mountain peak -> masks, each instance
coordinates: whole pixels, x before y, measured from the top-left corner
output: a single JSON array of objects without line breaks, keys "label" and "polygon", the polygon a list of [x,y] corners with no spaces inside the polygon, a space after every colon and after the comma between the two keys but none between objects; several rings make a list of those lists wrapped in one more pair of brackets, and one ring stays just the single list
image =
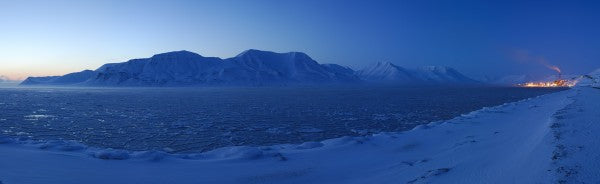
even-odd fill
[{"label": "mountain peak", "polygon": [[223,59],[215,57],[204,57],[196,53],[184,50],[157,54],[149,58],[133,59],[126,62],[106,64],[94,71],[88,70],[69,74],[62,76],[29,78],[21,84],[26,85],[89,85],[106,86],[110,85],[129,86],[185,86],[190,85],[195,86],[208,85],[281,85],[359,82],[361,80],[383,83],[404,84],[427,84],[464,83],[472,83],[473,81],[452,68],[441,66],[429,66],[416,69],[407,69],[389,62],[382,61],[359,71],[355,71],[347,67],[333,64],[320,64],[305,53],[299,52],[292,52],[280,53],[253,49],[249,49],[232,58]]},{"label": "mountain peak", "polygon": [[295,52],[279,53],[270,51],[266,51],[254,49],[250,49],[246,50],[237,55],[236,57],[252,56],[256,56],[275,55],[283,55],[296,57],[300,56],[301,57],[305,57],[310,58],[308,55],[302,52]]},{"label": "mountain peak", "polygon": [[377,61],[376,66],[397,66],[393,64],[393,63],[385,61],[382,62],[382,61],[379,62],[378,63]]},{"label": "mountain peak", "polygon": [[184,50],[180,50],[182,51],[175,51],[158,54],[157,54],[151,57],[154,58],[187,58],[202,57],[202,56],[196,53],[190,51]]},{"label": "mountain peak", "polygon": [[422,66],[421,69],[432,70],[441,70],[452,69],[451,67],[445,66],[437,66],[431,65],[429,66]]},{"label": "mountain peak", "polygon": [[424,66],[419,68],[419,69],[425,71],[438,72],[443,73],[452,72],[456,72],[456,70],[450,67],[444,66]]},{"label": "mountain peak", "polygon": [[360,77],[368,81],[383,81],[401,83],[430,84],[449,83],[471,83],[475,81],[461,74],[457,71],[449,67],[441,66],[427,66],[414,69],[406,69],[388,62],[379,62],[374,65],[366,68],[357,72]]},{"label": "mountain peak", "polygon": [[381,62],[382,61],[376,63],[376,64],[371,66],[371,69],[382,70],[404,70],[404,68],[394,64],[390,62],[385,61]]},{"label": "mountain peak", "polygon": [[249,55],[266,54],[276,54],[273,52],[269,51],[265,51],[254,49],[250,49],[246,50],[238,54],[236,57],[241,57]]}]

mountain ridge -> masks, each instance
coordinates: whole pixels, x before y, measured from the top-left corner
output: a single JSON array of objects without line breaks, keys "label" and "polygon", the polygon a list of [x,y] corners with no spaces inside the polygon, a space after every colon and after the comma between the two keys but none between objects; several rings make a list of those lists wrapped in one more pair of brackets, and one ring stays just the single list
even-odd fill
[{"label": "mountain ridge", "polygon": [[407,84],[476,84],[480,82],[465,76],[453,68],[444,66],[425,66],[414,69],[408,69],[394,64],[390,62],[378,62],[371,66],[362,69],[355,72],[361,78],[367,81],[378,83]]},{"label": "mountain ridge", "polygon": [[[434,66],[423,67],[418,69],[406,69],[388,62],[384,63],[379,63],[370,70],[364,70],[355,71],[351,68],[335,64],[320,64],[305,53],[295,52],[278,53],[253,49],[249,49],[233,57],[224,59],[216,57],[206,57],[196,53],[184,50],[161,53],[148,58],[133,59],[119,63],[107,63],[94,70],[87,70],[67,74],[62,76],[30,77],[23,81],[20,85],[64,85],[87,86],[279,86],[329,84],[353,84],[376,81],[377,79],[398,84],[419,83],[472,83],[473,80],[448,67]],[[404,77],[399,76],[404,73]]]}]

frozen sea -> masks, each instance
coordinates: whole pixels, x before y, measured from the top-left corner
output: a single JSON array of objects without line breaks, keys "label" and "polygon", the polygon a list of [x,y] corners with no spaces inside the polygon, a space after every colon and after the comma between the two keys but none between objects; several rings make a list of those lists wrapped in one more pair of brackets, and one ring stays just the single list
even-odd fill
[{"label": "frozen sea", "polygon": [[363,135],[385,131],[399,131],[408,130],[418,125],[448,119],[485,107],[492,106],[558,91],[564,89],[539,88],[485,87],[444,88],[422,87],[393,87],[281,88],[32,88],[4,87],[0,90],[0,134],[14,137],[38,140],[75,140],[94,147],[134,150],[161,150],[174,153],[200,152],[227,146],[247,145],[252,146],[318,141],[335,137]]}]

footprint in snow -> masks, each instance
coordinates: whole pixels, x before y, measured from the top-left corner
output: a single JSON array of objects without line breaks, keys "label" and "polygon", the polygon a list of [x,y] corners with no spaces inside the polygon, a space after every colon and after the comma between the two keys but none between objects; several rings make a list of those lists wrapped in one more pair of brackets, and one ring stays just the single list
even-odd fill
[{"label": "footprint in snow", "polygon": [[419,144],[417,143],[409,143],[411,144],[407,144],[401,147],[401,150],[405,151],[409,151],[413,150],[419,146]]},{"label": "footprint in snow", "polygon": [[390,169],[392,169],[401,168],[410,167],[424,163],[425,163],[431,160],[427,158],[426,158],[419,160],[415,160],[403,161],[397,164],[392,165],[388,168]]},{"label": "footprint in snow", "polygon": [[472,143],[476,143],[478,142],[475,138],[475,136],[467,136],[465,137],[467,140],[457,143],[452,147],[454,148],[465,145],[466,144]]},{"label": "footprint in snow", "polygon": [[424,181],[432,177],[438,176],[446,173],[450,171],[452,169],[450,168],[438,168],[440,169],[430,170],[426,171],[425,173],[417,178],[414,179],[407,182],[408,184],[421,183],[427,183],[429,182]]}]

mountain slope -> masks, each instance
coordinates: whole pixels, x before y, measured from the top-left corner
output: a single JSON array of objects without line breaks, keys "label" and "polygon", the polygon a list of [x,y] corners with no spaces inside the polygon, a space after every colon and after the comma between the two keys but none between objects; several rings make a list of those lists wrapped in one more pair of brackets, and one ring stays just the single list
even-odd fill
[{"label": "mountain slope", "polygon": [[474,84],[478,83],[477,81],[465,76],[454,69],[448,67],[438,66],[428,66],[415,69],[407,69],[388,62],[379,62],[374,65],[355,72],[361,79],[372,82],[399,84]]},{"label": "mountain slope", "polygon": [[210,83],[211,76],[217,71],[222,62],[221,59],[212,57],[204,57],[195,53],[184,51],[177,51],[154,55],[150,58],[139,59],[135,59],[122,63],[118,63],[106,64],[95,71],[99,74],[85,82],[86,85],[99,85],[116,86],[120,85],[127,86],[149,86],[172,85],[190,85],[200,83]]},{"label": "mountain slope", "polygon": [[439,83],[477,83],[477,81],[465,76],[454,69],[449,67],[439,66],[425,66],[427,67],[422,67],[417,69],[417,75],[419,75],[419,79],[420,78],[430,82]]},{"label": "mountain slope", "polygon": [[412,72],[404,68],[400,67],[388,62],[379,62],[374,65],[358,71],[356,72],[358,76],[365,80],[370,81],[381,81],[379,82],[391,81],[402,82],[406,83],[413,82],[418,79],[413,76]]},{"label": "mountain slope", "polygon": [[255,50],[247,50],[233,58],[226,59],[225,62],[231,66],[237,66],[238,74],[242,74],[248,79],[259,84],[270,83],[274,84],[297,83],[324,83],[352,81],[359,81],[356,77],[344,75],[344,71],[340,71],[340,67],[336,67],[331,65],[321,65],[307,55],[300,52],[278,53]]},{"label": "mountain slope", "polygon": [[63,76],[58,76],[36,77],[29,77],[20,84],[22,85],[70,85],[82,83],[86,81],[97,74],[97,72],[90,70],[84,70],[84,71],[73,73],[68,74]]},{"label": "mountain slope", "polygon": [[213,57],[205,57],[189,51],[181,51],[169,52],[155,55],[149,58],[134,59],[121,63],[112,63],[106,64],[93,71],[89,70],[73,73],[62,76],[36,77],[29,77],[20,84],[25,85],[66,85],[89,86],[277,86],[300,85],[329,84],[347,84],[367,82],[400,85],[408,84],[413,85],[439,85],[478,84],[478,82],[465,76],[454,69],[448,67],[434,66],[423,67],[416,69],[407,69],[388,62],[376,64],[359,71],[355,71],[347,67],[334,64],[320,64],[305,53],[298,52],[278,53],[251,49],[243,52],[232,58],[224,59]]},{"label": "mountain slope", "polygon": [[212,57],[205,57],[189,51],[180,51],[164,53],[155,55],[150,58],[136,59],[121,63],[114,63],[106,64],[94,71],[89,70],[68,74],[64,76],[38,77],[30,77],[21,85],[74,85],[97,86],[206,86],[229,85],[246,86],[310,84],[325,83],[341,83],[356,82],[360,80],[346,69],[340,66],[328,65],[321,65],[307,55],[299,52],[279,53],[255,50],[247,50],[233,58],[223,59]]}]

